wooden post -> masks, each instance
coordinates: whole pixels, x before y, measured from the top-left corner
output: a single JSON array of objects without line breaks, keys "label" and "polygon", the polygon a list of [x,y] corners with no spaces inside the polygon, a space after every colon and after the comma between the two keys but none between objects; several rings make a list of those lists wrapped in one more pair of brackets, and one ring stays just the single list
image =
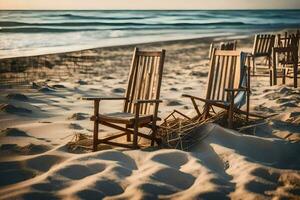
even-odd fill
[{"label": "wooden post", "polygon": [[100,100],[94,100],[94,114],[95,118],[94,122],[94,126],[93,141],[93,151],[96,151],[97,150],[98,140],[99,123],[99,106]]}]

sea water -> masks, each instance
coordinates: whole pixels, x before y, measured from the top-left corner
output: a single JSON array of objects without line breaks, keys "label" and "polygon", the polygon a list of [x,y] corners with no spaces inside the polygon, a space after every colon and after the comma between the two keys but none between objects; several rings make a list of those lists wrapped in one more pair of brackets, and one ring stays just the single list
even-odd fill
[{"label": "sea water", "polygon": [[151,10],[141,10],[79,11],[27,11],[0,11],[0,58],[70,51],[75,50],[98,47],[159,41],[220,36],[231,36],[262,32],[281,30],[287,28],[300,28],[300,10],[199,10],[177,11],[161,10],[157,11]]}]

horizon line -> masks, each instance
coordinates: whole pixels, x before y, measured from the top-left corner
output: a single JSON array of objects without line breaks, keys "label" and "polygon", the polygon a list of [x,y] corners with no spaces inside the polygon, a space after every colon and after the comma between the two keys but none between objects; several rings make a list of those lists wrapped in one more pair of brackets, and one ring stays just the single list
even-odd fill
[{"label": "horizon line", "polygon": [[259,8],[255,9],[251,8],[249,9],[0,9],[0,11],[238,11],[265,10],[300,10],[300,8]]}]

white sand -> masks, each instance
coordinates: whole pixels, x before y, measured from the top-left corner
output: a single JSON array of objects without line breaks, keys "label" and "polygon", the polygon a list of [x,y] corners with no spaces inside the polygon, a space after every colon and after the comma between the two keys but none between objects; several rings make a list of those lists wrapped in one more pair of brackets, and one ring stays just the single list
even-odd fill
[{"label": "white sand", "polygon": [[[198,129],[198,134],[209,134],[204,140],[200,141],[188,152],[172,149],[150,150],[129,150],[117,148],[91,153],[70,152],[66,146],[75,133],[92,134],[92,122],[88,121],[92,110],[92,102],[81,101],[80,97],[90,95],[122,95],[122,88],[125,88],[132,47],[105,49],[101,52],[103,65],[108,66],[100,76],[90,77],[80,80],[76,77],[61,81],[50,80],[46,83],[50,86],[60,84],[53,89],[8,89],[1,91],[0,102],[5,105],[0,114],[1,135],[0,140],[0,199],[100,199],[106,197],[110,199],[237,199],[300,199],[300,193],[300,136],[300,90],[287,86],[268,86],[268,78],[252,77],[251,82],[253,92],[251,98],[251,110],[265,114],[278,114],[253,130],[247,130],[249,135],[223,128],[215,124],[208,124]],[[208,41],[184,42],[156,43],[153,48],[167,48],[167,57],[161,95],[164,102],[160,107],[160,116],[165,118],[174,108],[189,114],[193,113],[191,101],[180,97],[182,93],[196,94],[204,98],[208,63],[207,59]],[[122,107],[122,102],[101,102],[100,112],[119,111]],[[245,39],[239,42],[244,49],[251,47],[251,39]],[[110,129],[101,126],[101,135],[111,134]],[[6,95],[15,93],[24,95]],[[115,65],[122,62],[121,66]]]}]

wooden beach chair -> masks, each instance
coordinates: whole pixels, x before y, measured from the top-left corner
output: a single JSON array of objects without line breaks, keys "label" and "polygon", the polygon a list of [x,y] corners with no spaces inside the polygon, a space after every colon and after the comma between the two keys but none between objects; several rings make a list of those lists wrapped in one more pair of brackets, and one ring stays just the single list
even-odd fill
[{"label": "wooden beach chair", "polygon": [[209,59],[211,59],[212,53],[214,48],[220,50],[236,50],[237,42],[235,39],[234,41],[222,42],[220,42],[220,43],[217,47],[215,43],[211,43],[209,53]]},{"label": "wooden beach chair", "polygon": [[[272,76],[270,77],[272,85],[276,85],[277,83],[277,78],[281,77],[282,79],[282,84],[286,84],[286,78],[294,78],[294,86],[296,89],[297,85],[298,72],[299,60],[299,42],[300,34],[298,30],[297,33],[291,33],[285,32],[283,36],[280,34],[277,35],[276,42],[276,46],[272,51],[273,65],[271,69],[271,72]],[[279,71],[282,72],[278,76]]]},{"label": "wooden beach chair", "polygon": [[[159,51],[141,51],[137,48],[135,48],[133,55],[129,76],[127,89],[124,97],[86,97],[82,99],[94,101],[94,114],[91,118],[94,123],[93,150],[96,151],[98,144],[105,144],[134,149],[139,148],[138,143],[138,136],[149,140],[151,140],[152,147],[158,141],[156,137],[157,128],[156,124],[158,120],[158,111],[159,103],[163,101],[159,100],[165,54],[165,50]],[[102,114],[99,113],[99,102],[105,100],[123,100],[124,102],[123,111],[121,112]],[[103,125],[122,131],[122,133],[104,138],[100,139],[98,138],[99,124]],[[140,127],[148,128],[153,132],[149,135],[139,132]],[[127,137],[127,143],[114,142],[113,140],[125,136]],[[132,140],[131,135],[133,135],[132,144],[128,142]]]},{"label": "wooden beach chair", "polygon": [[[197,113],[196,118],[201,119],[205,119],[209,117],[211,110],[215,107],[221,108],[227,110],[228,116],[228,127],[232,129],[233,121],[233,113],[245,114],[248,121],[249,114],[250,92],[250,77],[249,58],[248,61],[248,66],[245,65],[247,56],[249,54],[234,50],[232,51],[223,50],[219,50],[213,49],[212,57],[210,61],[210,70],[208,78],[208,82],[206,94],[206,98],[202,98],[186,94],[183,94],[183,98],[184,97],[190,98],[192,102]],[[204,102],[203,112],[200,112],[197,103],[196,105],[196,100]],[[246,111],[242,111],[241,108],[246,102]]]},{"label": "wooden beach chair", "polygon": [[[298,46],[292,46],[288,47],[277,47],[273,48],[273,65],[271,73],[272,75],[271,79],[272,85],[277,85],[277,78],[282,76],[282,84],[286,84],[286,78],[293,78],[294,82],[293,86],[297,89],[298,72]],[[281,75],[279,76],[277,73],[279,69],[281,71]]]},{"label": "wooden beach chair", "polygon": [[253,48],[251,55],[252,61],[252,69],[253,75],[255,75],[256,69],[256,58],[264,58],[267,60],[269,69],[271,68],[271,64],[272,48],[274,47],[275,39],[275,35],[269,34],[256,34],[254,39],[254,43]]},{"label": "wooden beach chair", "polygon": [[299,44],[300,33],[299,29],[296,33],[290,33],[286,32],[282,35],[283,34],[277,34],[276,39],[276,43],[275,47],[288,47],[297,45],[298,42]]}]

